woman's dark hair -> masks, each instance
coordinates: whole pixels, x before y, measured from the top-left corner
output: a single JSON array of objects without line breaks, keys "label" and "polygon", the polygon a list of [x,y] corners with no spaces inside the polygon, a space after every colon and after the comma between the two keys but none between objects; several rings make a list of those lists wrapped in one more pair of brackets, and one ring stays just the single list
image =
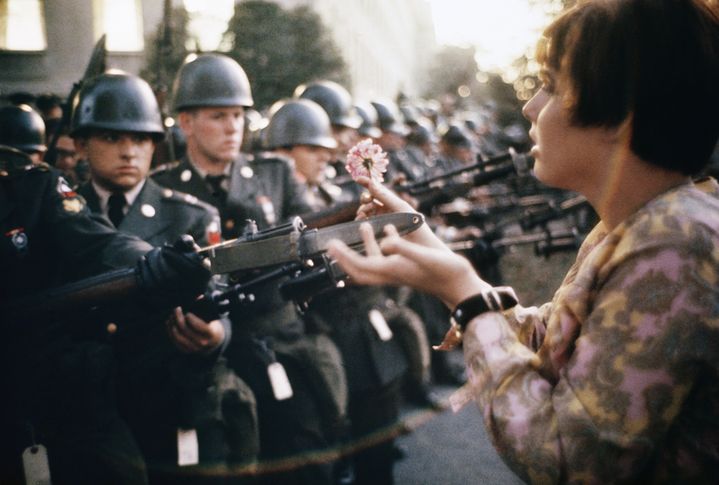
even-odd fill
[{"label": "woman's dark hair", "polygon": [[567,103],[576,125],[616,127],[628,119],[631,125],[631,150],[648,163],[689,175],[698,173],[706,164],[719,136],[719,14],[706,0],[589,0],[580,2],[557,19],[546,30],[537,50],[537,59],[543,65],[553,70],[568,89]]}]

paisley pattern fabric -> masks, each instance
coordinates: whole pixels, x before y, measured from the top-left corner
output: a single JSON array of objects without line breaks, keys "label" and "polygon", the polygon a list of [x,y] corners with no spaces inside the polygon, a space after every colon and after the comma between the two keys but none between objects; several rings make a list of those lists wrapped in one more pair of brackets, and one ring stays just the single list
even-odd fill
[{"label": "paisley pattern fabric", "polygon": [[465,359],[474,396],[483,413],[485,424],[501,456],[520,477],[531,483],[605,483],[610,482],[717,483],[719,468],[719,188],[713,178],[702,182],[685,184],[660,195],[608,233],[601,222],[587,237],[574,264],[551,302],[539,308],[518,307],[503,314],[490,312],[473,319],[464,336]]}]

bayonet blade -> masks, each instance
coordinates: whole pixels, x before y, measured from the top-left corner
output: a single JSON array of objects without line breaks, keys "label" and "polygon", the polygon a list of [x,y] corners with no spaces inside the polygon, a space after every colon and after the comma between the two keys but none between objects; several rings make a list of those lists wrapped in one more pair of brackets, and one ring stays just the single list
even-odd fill
[{"label": "bayonet blade", "polygon": [[401,212],[375,216],[362,221],[354,221],[316,229],[310,229],[259,240],[238,240],[234,243],[227,243],[209,248],[207,252],[211,265],[211,269],[214,274],[222,274],[262,268],[295,261],[302,262],[320,255],[326,251],[328,242],[333,239],[337,239],[356,249],[363,245],[359,228],[361,224],[367,222],[372,226],[375,235],[379,240],[383,235],[385,226],[392,223],[401,235],[406,234],[419,228],[424,221],[422,214]]}]

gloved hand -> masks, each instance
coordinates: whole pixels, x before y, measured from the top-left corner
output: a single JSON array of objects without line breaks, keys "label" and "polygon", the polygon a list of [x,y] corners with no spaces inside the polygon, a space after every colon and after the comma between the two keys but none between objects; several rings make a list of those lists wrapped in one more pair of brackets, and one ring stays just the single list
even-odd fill
[{"label": "gloved hand", "polygon": [[211,276],[210,272],[199,253],[192,237],[184,234],[173,246],[166,245],[161,247],[155,248],[149,252],[138,262],[136,270],[141,297],[151,308],[168,312],[177,306],[191,303],[199,296],[204,293]]}]

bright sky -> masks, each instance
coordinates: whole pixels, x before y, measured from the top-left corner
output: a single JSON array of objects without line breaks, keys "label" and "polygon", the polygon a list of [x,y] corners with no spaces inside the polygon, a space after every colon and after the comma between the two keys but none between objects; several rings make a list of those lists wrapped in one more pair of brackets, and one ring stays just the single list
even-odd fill
[{"label": "bright sky", "polygon": [[547,7],[531,6],[528,0],[429,0],[432,10],[438,44],[467,46],[474,45],[477,49],[477,62],[482,71],[505,71],[513,61],[527,51],[532,52],[542,30],[549,22],[551,18]]}]

